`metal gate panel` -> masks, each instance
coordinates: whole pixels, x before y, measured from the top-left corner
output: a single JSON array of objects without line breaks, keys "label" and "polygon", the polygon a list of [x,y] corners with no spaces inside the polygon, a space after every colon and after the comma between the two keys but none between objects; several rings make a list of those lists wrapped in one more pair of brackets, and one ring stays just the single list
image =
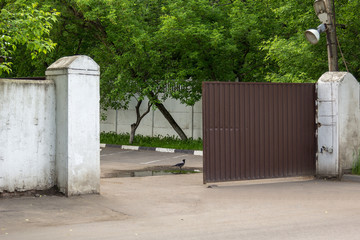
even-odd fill
[{"label": "metal gate panel", "polygon": [[203,133],[204,155],[204,183],[213,182],[270,178],[309,175],[315,174],[316,139],[315,134],[316,129],[315,120],[315,84],[255,83],[203,82]]}]

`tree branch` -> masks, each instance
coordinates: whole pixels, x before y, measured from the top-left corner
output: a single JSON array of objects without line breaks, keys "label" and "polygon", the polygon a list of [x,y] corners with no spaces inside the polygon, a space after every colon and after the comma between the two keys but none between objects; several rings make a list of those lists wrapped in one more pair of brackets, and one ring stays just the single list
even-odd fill
[{"label": "tree branch", "polygon": [[182,140],[187,140],[187,136],[176,122],[168,111],[165,107],[160,101],[159,103],[158,97],[152,92],[150,92],[148,98],[152,100],[157,108],[158,108],[165,118],[170,124],[177,133]]},{"label": "tree branch", "polygon": [[214,7],[218,7],[230,5],[234,3],[234,0],[229,0],[229,1],[228,3],[220,4],[219,5],[220,0],[216,0],[211,2],[211,0],[210,0],[210,4]]},{"label": "tree branch", "polygon": [[136,110],[136,117],[137,121],[136,119],[136,124],[137,126],[140,122],[139,117],[140,119],[140,110],[139,109],[142,103],[142,100],[138,101],[138,102],[135,108]]},{"label": "tree branch", "polygon": [[137,104],[135,108],[136,108],[136,112],[137,120],[135,124],[137,125],[135,126],[138,126],[143,118],[150,112],[151,106],[153,105],[149,100],[148,104],[147,109],[143,114],[140,114],[140,105],[142,104],[142,100],[139,100]]},{"label": "tree branch", "polygon": [[65,0],[59,0],[65,5],[66,5],[70,12],[76,17],[84,21],[84,27],[85,27],[87,23],[94,27],[96,32],[96,36],[103,44],[108,50],[110,53],[114,53],[112,49],[111,48],[112,46],[115,50],[115,54],[120,55],[122,55],[122,52],[118,49],[116,47],[114,43],[110,41],[108,41],[107,33],[105,28],[98,19],[95,21],[86,19],[83,14],[82,12],[78,11],[75,7],[71,5]]}]

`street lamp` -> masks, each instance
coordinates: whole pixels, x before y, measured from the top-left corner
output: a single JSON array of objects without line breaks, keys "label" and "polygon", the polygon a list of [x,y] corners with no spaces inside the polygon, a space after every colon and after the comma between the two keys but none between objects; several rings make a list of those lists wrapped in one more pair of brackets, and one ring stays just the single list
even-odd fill
[{"label": "street lamp", "polygon": [[305,35],[306,39],[312,44],[317,44],[320,38],[321,33],[326,31],[326,27],[327,28],[325,24],[330,24],[331,18],[328,12],[329,12],[327,6],[326,1],[324,0],[315,0],[314,4],[314,8],[315,12],[322,24],[317,27],[317,29],[310,29],[306,30]]},{"label": "street lamp", "polygon": [[316,14],[321,22],[325,24],[329,24],[330,22],[330,17],[328,13],[327,7],[326,6],[326,2],[323,0],[316,0],[314,3],[314,9]]},{"label": "street lamp", "polygon": [[324,23],[323,23],[316,28],[318,29],[310,29],[306,30],[305,35],[306,39],[312,44],[317,44],[320,38],[320,35],[321,33],[326,31],[326,28]]},{"label": "street lamp", "polygon": [[314,9],[317,16],[322,23],[317,29],[310,29],[305,31],[305,36],[308,41],[312,44],[318,43],[320,36],[321,32],[326,32],[327,40],[328,61],[329,71],[338,71],[338,64],[336,36],[335,15],[333,5],[333,0],[315,0],[314,5]]}]

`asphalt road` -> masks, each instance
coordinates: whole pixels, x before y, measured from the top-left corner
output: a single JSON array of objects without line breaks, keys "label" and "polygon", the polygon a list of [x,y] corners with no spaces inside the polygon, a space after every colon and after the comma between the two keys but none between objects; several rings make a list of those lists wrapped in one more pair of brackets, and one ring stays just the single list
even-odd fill
[{"label": "asphalt road", "polygon": [[182,159],[186,159],[186,163],[184,169],[190,168],[191,169],[202,169],[202,156],[196,156],[188,154],[178,153],[166,153],[151,151],[140,150],[140,151],[127,150],[123,150],[119,148],[114,148],[106,147],[101,152],[101,163],[102,177],[108,176],[115,172],[120,171],[127,171],[145,169],[155,169],[158,167],[171,167],[177,163],[182,162]]},{"label": "asphalt road", "polygon": [[[332,181],[295,179],[283,181],[240,182],[202,185],[202,173],[126,178],[102,178],[101,183],[101,195],[92,195],[67,198],[56,196],[28,197],[8,199],[0,199],[0,239],[80,239],[152,239],[156,240],[169,239],[293,239],[359,239],[358,228],[360,220],[360,187],[359,183]],[[119,151],[115,149],[107,149],[101,152],[102,167],[119,164],[127,167],[140,169],[145,163],[157,165],[166,164],[172,165],[182,159],[181,154],[159,153],[153,152]],[[197,167],[201,162],[201,157],[187,156],[191,165]]]}]

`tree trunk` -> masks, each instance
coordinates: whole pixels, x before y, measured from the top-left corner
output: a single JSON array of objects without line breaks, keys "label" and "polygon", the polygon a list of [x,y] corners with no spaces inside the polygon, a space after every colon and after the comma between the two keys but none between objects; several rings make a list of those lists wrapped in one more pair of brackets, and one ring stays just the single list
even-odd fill
[{"label": "tree trunk", "polygon": [[187,136],[186,135],[170,114],[165,107],[158,99],[157,95],[156,95],[152,92],[150,92],[150,97],[148,96],[154,103],[155,105],[160,111],[173,128],[177,133],[181,139],[182,140],[187,140]]},{"label": "tree trunk", "polygon": [[138,124],[137,126],[135,122],[134,124],[131,124],[131,128],[130,135],[129,144],[132,144],[134,140],[135,135],[137,127],[138,127]]},{"label": "tree trunk", "polygon": [[152,104],[149,100],[147,109],[141,116],[140,113],[140,108],[142,101],[143,100],[140,100],[135,107],[136,111],[136,122],[132,124],[131,125],[131,129],[130,133],[129,144],[133,144],[134,139],[135,135],[137,129],[140,124],[141,121],[145,115],[149,113],[152,105]]},{"label": "tree trunk", "polygon": [[182,141],[183,140],[187,140],[187,137],[183,131],[170,114],[162,103],[155,103],[156,106],[167,120],[173,128],[178,134]]}]

